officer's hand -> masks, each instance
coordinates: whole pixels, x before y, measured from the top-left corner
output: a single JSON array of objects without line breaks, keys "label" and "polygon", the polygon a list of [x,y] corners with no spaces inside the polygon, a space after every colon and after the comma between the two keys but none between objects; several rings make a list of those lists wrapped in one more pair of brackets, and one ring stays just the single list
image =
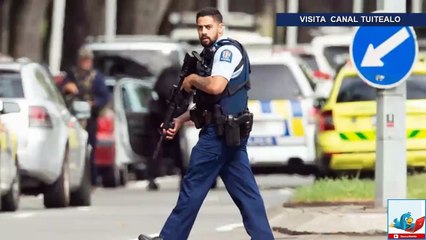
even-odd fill
[{"label": "officer's hand", "polygon": [[[183,122],[176,118],[173,120],[174,126],[174,128],[164,129],[163,128],[163,133],[166,137],[165,136],[166,140],[170,140],[174,138],[175,135],[179,130],[182,127],[183,123]],[[163,124],[163,122],[161,125],[162,128]]]},{"label": "officer's hand", "polygon": [[79,92],[77,87],[75,83],[71,82],[68,83],[64,85],[64,89],[63,87],[65,93],[78,94],[78,92]]},{"label": "officer's hand", "polygon": [[196,74],[193,74],[186,76],[182,84],[182,88],[187,92],[189,93],[193,91],[194,91],[193,85],[192,84],[195,79],[196,79],[197,75]]}]

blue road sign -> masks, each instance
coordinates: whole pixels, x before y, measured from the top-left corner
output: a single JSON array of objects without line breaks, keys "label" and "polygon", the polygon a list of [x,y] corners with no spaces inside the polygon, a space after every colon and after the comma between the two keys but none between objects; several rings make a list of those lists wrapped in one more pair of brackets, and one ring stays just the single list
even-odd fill
[{"label": "blue road sign", "polygon": [[367,27],[359,27],[354,36],[350,49],[350,53],[351,59],[361,79],[371,86],[377,88],[386,89],[395,87],[399,84],[406,80],[409,76],[416,59],[418,51],[418,46],[414,29],[411,27],[403,27],[399,26],[393,27],[385,27],[369,26]]}]

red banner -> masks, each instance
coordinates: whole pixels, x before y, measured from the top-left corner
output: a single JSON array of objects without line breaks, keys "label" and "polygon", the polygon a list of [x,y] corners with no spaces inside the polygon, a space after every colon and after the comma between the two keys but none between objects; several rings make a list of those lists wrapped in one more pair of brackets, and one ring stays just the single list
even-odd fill
[{"label": "red banner", "polygon": [[403,233],[399,233],[397,234],[388,234],[388,239],[425,239],[425,234],[419,234]]}]

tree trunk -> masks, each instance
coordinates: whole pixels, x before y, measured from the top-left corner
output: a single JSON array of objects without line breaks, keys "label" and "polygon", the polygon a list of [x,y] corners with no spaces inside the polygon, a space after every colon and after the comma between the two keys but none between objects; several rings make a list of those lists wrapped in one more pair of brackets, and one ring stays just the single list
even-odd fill
[{"label": "tree trunk", "polygon": [[208,7],[217,7],[217,1],[219,0],[199,0],[197,1],[196,2],[195,11],[197,11],[203,8]]},{"label": "tree trunk", "polygon": [[150,0],[128,0],[124,1],[119,1],[118,12],[118,34],[156,34],[159,32],[160,26],[162,22],[169,5],[172,0],[158,0],[154,1]]},{"label": "tree trunk", "polygon": [[7,53],[5,50],[7,48],[3,46],[5,46],[7,41],[5,41],[4,33],[6,32],[7,27],[5,26],[7,23],[7,19],[9,11],[10,10],[5,7],[7,7],[6,0],[0,0],[0,41],[0,50],[3,54]]},{"label": "tree trunk", "polygon": [[105,26],[104,21],[105,17],[105,0],[67,0],[66,7],[66,13],[64,25],[64,34],[62,60],[62,69],[67,69],[75,64],[78,50],[85,43],[88,36],[104,35],[105,31]]},{"label": "tree trunk", "polygon": [[35,61],[42,61],[42,54],[43,40],[46,36],[46,30],[45,13],[50,0],[13,0],[11,9],[12,15],[11,14],[10,29],[11,44],[11,55],[15,57],[27,57]]},{"label": "tree trunk", "polygon": [[[83,7],[85,11],[85,14],[87,18],[88,28],[88,34],[91,35],[105,35],[105,11],[106,3],[105,5],[106,0],[85,0],[87,1],[83,1]],[[120,0],[116,1],[120,2]]]}]

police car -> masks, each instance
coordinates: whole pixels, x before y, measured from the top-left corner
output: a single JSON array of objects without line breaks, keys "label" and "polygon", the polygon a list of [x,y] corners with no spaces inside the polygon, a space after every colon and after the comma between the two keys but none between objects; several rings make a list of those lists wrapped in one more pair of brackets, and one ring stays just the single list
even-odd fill
[{"label": "police car", "polygon": [[[247,150],[252,167],[269,167],[313,165],[315,156],[314,141],[314,125],[309,116],[313,101],[311,98],[313,91],[306,76],[301,69],[295,57],[287,52],[276,54],[265,53],[254,54],[250,56],[252,72],[250,76],[251,86],[248,105],[250,111],[254,113],[254,123]],[[189,155],[198,138],[198,130],[189,122],[183,129],[182,149],[186,154],[185,159],[189,160]]]}]

